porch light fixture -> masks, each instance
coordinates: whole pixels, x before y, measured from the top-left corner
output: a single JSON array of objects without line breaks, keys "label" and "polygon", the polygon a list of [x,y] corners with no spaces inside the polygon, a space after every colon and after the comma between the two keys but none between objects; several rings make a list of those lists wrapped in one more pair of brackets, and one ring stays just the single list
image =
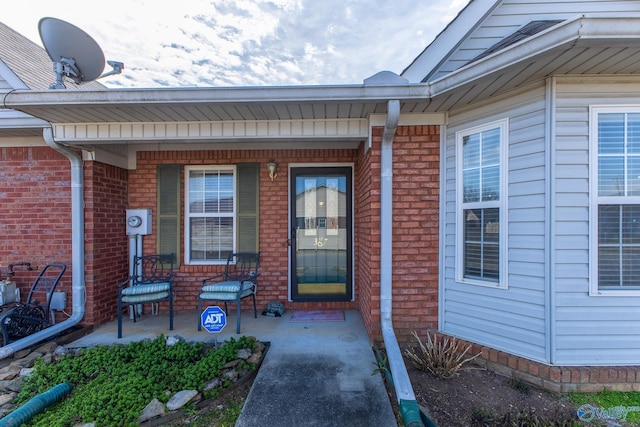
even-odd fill
[{"label": "porch light fixture", "polygon": [[277,165],[275,161],[276,160],[270,160],[267,164],[267,168],[269,172],[269,176],[272,181],[277,177]]}]

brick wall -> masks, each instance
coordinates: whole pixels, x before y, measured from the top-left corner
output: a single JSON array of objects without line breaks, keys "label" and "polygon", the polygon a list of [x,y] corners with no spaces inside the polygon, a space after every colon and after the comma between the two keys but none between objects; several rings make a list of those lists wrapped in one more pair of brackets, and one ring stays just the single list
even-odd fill
[{"label": "brick wall", "polygon": [[86,311],[82,323],[98,325],[114,319],[116,315],[117,284],[128,276],[128,239],[126,235],[125,212],[128,200],[127,170],[95,162],[85,162],[85,261]]},{"label": "brick wall", "polygon": [[[410,340],[412,330],[422,333],[431,328],[437,327],[438,279],[439,178],[439,126],[399,126],[394,137],[393,150],[393,274],[392,317],[397,338],[401,343]],[[369,235],[365,232],[357,238],[368,238],[369,259],[371,264],[365,273],[371,276],[369,313],[371,318],[370,335],[374,341],[381,341],[379,300],[380,286],[380,236],[378,224],[380,224],[380,151],[383,127],[373,128],[372,138],[373,146],[370,151],[370,198],[364,201],[360,214],[368,212],[362,220],[364,229],[370,227]]]},{"label": "brick wall", "polygon": [[[9,263],[28,262],[40,269],[46,264],[52,262],[59,262],[67,264],[67,270],[58,289],[71,294],[71,200],[70,165],[67,158],[48,147],[13,147],[0,149],[0,233],[2,240],[0,247],[0,268],[4,273]],[[38,271],[27,271],[16,267],[14,279],[21,291],[24,301]]]},{"label": "brick wall", "polygon": [[428,329],[437,327],[438,309],[439,192],[439,176],[440,172],[439,159],[439,126],[407,126],[398,128],[394,139],[393,160],[393,322],[398,340],[402,342],[411,339],[411,331],[422,333]]},{"label": "brick wall", "polygon": [[[529,359],[460,339],[457,339],[462,349],[471,346],[466,354],[470,356],[480,353],[479,357],[474,360],[475,364],[512,378],[518,378],[536,386],[556,393],[581,392],[587,393],[598,392],[605,390],[628,391],[640,391],[640,366],[555,366],[533,361]],[[441,338],[449,337],[443,334],[436,334]],[[418,336],[425,336],[426,333]]]},{"label": "brick wall", "polygon": [[[290,163],[354,163],[357,174],[358,166],[357,150],[341,149],[319,150],[253,150],[249,151],[231,150],[216,151],[138,152],[137,169],[129,172],[129,208],[153,208],[155,225],[156,187],[156,165],[161,164],[178,164],[185,165],[214,164],[218,165],[244,163],[260,163],[260,197],[259,201],[260,231],[261,272],[257,297],[257,304],[260,311],[271,301],[281,301],[288,310],[311,308],[333,308],[356,309],[355,302],[321,303],[288,303],[288,187],[289,183],[288,168]],[[201,279],[223,272],[224,266],[189,266],[182,263],[177,274],[176,298],[173,305],[176,312],[186,312],[195,310]],[[272,182],[268,176],[266,165],[269,159],[275,159],[278,165],[277,178]],[[144,245],[144,253],[153,253],[156,248],[155,235],[145,236]],[[252,302],[246,298],[243,302],[243,310],[252,310]],[[182,228],[180,236],[185,236]],[[185,209],[182,200],[181,209]],[[184,219],[184,210],[180,215]],[[179,249],[184,253],[184,246]]]},{"label": "brick wall", "polygon": [[380,207],[379,203],[380,183],[380,155],[379,144],[365,152],[362,146],[358,154],[360,167],[357,169],[355,177],[354,206],[354,275],[356,302],[365,327],[370,337],[381,335],[380,324],[380,272],[379,267],[380,257],[380,237],[379,228],[372,225],[380,222]]}]

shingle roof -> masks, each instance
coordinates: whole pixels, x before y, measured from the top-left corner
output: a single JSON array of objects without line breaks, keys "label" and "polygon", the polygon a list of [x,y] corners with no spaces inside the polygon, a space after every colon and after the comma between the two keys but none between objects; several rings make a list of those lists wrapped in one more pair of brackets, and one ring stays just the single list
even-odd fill
[{"label": "shingle roof", "polygon": [[512,34],[506,37],[486,50],[467,63],[471,63],[476,61],[491,54],[506,48],[522,40],[532,36],[563,21],[561,20],[540,20],[536,21],[532,21],[522,27]]},{"label": "shingle roof", "polygon": [[[9,27],[0,21],[0,61],[3,61],[6,65],[29,89],[36,90],[44,90],[48,89],[50,84],[55,82],[55,77],[52,62],[47,53],[43,48],[19,33]],[[95,89],[104,89],[105,86],[95,81],[77,85],[69,80],[65,80],[65,86],[70,90]]]}]

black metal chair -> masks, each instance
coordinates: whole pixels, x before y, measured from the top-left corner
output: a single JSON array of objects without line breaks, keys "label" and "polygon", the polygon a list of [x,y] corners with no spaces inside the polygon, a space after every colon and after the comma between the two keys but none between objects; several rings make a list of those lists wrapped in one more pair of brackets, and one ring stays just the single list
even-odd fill
[{"label": "black metal chair", "polygon": [[154,255],[134,256],[133,269],[132,275],[118,285],[117,310],[118,338],[122,338],[122,312],[124,306],[129,306],[132,311],[134,323],[136,319],[136,304],[157,303],[165,301],[169,302],[169,308],[170,330],[173,330],[173,299],[174,293],[173,284],[175,277],[173,270],[175,254],[152,254]]},{"label": "black metal chair", "polygon": [[[224,311],[228,315],[227,302],[235,302],[237,306],[237,322],[236,333],[240,335],[241,313],[241,299],[251,296],[253,298],[254,318],[257,318],[256,298],[257,282],[259,274],[259,253],[252,253],[245,252],[241,253],[229,253],[224,273],[219,274],[215,276],[203,279],[201,291],[198,297],[198,313],[202,313],[202,301],[211,301],[224,302]],[[198,331],[201,331],[201,320],[199,317],[198,326]]]},{"label": "black metal chair", "polygon": [[51,308],[51,301],[56,287],[60,281],[66,269],[66,265],[61,263],[52,263],[46,265],[39,273],[32,285],[25,303],[19,303],[12,307],[0,313],[0,323],[4,345],[21,338],[23,338],[53,325],[55,321]]}]

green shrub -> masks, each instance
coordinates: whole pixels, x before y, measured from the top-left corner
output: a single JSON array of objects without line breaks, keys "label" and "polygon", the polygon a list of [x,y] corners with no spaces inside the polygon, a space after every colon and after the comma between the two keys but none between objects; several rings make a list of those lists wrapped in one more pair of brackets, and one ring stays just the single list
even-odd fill
[{"label": "green shrub", "polygon": [[[165,337],[161,335],[154,340],[137,342],[126,345],[101,346],[83,350],[76,354],[68,354],[55,363],[45,364],[37,361],[33,372],[25,380],[16,401],[18,405],[62,382],[68,381],[74,385],[70,396],[33,418],[28,425],[37,426],[67,426],[95,421],[96,426],[123,426],[138,425],[138,417],[146,405],[155,397],[165,404],[171,396],[180,390],[189,389],[202,390],[205,383],[216,377],[225,364],[236,359],[237,350],[243,348],[255,349],[255,338],[240,337],[237,341],[232,338],[217,350],[200,343],[188,343],[182,340],[171,346],[165,345]],[[209,398],[219,392],[215,388],[204,396]]]}]

